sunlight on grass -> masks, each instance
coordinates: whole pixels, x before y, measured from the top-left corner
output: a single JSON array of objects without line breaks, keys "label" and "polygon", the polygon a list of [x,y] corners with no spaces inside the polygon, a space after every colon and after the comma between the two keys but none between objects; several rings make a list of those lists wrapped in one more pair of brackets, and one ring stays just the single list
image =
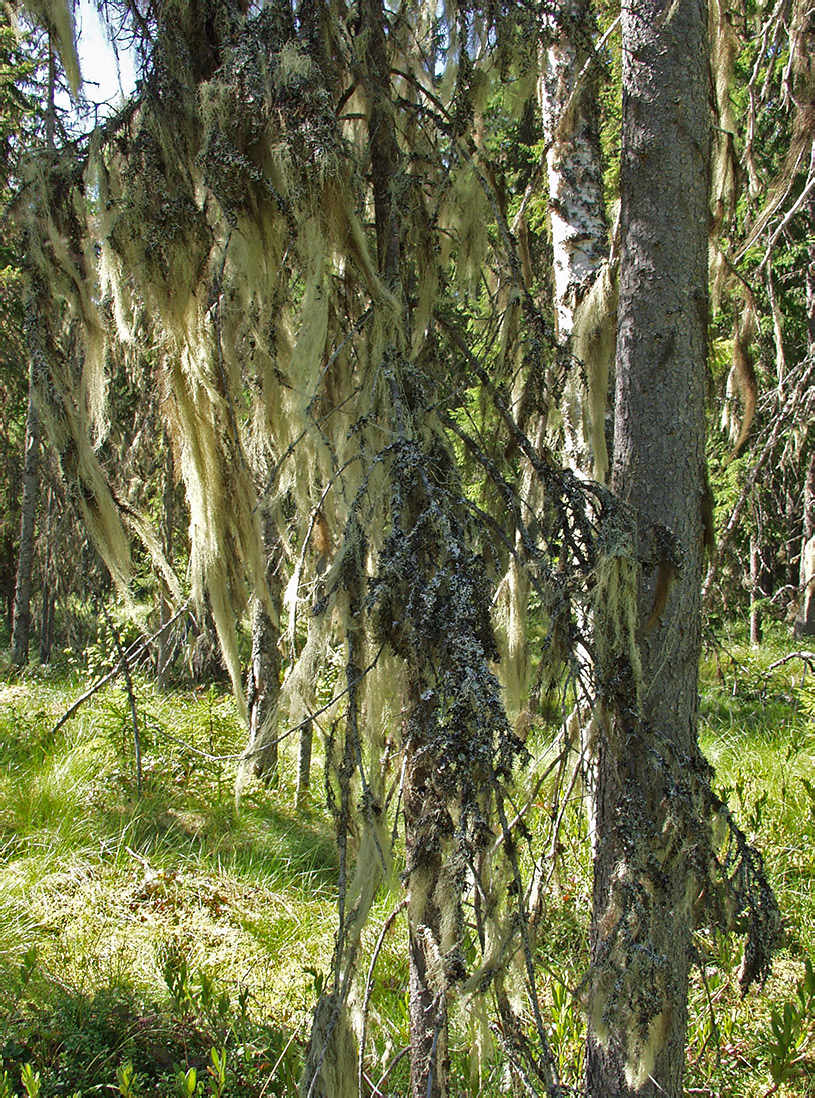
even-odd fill
[{"label": "sunlight on grass", "polygon": [[[278,789],[251,785],[237,807],[232,786],[244,734],[231,699],[219,692],[161,693],[148,683],[138,684],[142,768],[140,797],[127,697],[115,688],[98,695],[50,742],[50,730],[82,686],[30,680],[0,689],[0,1031],[0,1056],[17,1071],[28,1061],[44,1070],[42,1095],[109,1089],[131,1063],[141,1096],[159,1098],[174,1092],[176,1069],[211,1064],[211,1051],[225,1050],[234,1095],[294,1094],[312,1006],[329,969],[336,917],[334,902],[338,864],[331,822],[319,805],[298,813],[292,808],[285,775]],[[769,645],[758,652],[735,643],[707,656],[703,676],[702,741],[722,792],[749,838],[762,849],[787,923],[784,949],[765,988],[742,1001],[736,980],[741,945],[727,936],[700,936],[690,998],[688,1084],[693,1094],[738,1098],[764,1095],[777,1077],[781,1094],[803,1097],[814,1083],[805,1007],[789,1015],[815,950],[815,767],[815,688],[795,665],[767,670],[790,646]],[[584,1020],[574,998],[587,963],[586,938],[591,885],[585,822],[577,791],[567,807],[539,954],[541,992],[565,1081],[580,1086]],[[407,1060],[397,1057],[408,1041],[406,921],[398,912],[392,919],[374,971],[368,1051],[373,1063],[396,1065],[388,1078],[394,1094],[408,1089]],[[464,1013],[452,1020],[450,1061],[467,1094],[506,1094],[503,1073],[471,1055],[482,1038]],[[403,886],[396,878],[379,895],[361,945],[368,958],[381,927],[403,900]],[[545,828],[551,809],[544,791],[528,818],[531,829]]]}]

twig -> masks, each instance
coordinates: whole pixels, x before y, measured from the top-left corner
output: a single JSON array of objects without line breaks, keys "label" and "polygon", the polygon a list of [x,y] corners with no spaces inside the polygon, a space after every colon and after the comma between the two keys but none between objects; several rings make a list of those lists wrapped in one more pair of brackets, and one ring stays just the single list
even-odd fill
[{"label": "twig", "polygon": [[[539,791],[552,772],[561,762],[570,749],[567,744],[538,777],[524,804],[509,823],[509,831],[512,832],[522,821],[536,801]],[[495,840],[491,852],[493,856],[504,843],[505,839],[503,835],[499,835]]]},{"label": "twig", "polygon": [[779,236],[790,221],[802,206],[809,193],[815,186],[815,174],[812,174],[815,169],[815,145],[813,145],[811,166],[809,179],[798,198],[793,204],[773,233],[767,246],[765,254],[759,266],[759,270],[765,266],[770,260],[774,246]]},{"label": "twig", "polygon": [[768,667],[764,673],[764,677],[768,677],[775,669],[795,659],[800,659],[806,663],[811,671],[815,672],[815,653],[811,652],[800,651],[787,654],[774,662]]},{"label": "twig", "polygon": [[[122,669],[118,664],[116,667],[96,681],[89,689],[76,700],[62,716],[46,738],[46,743],[50,742],[58,732],[86,701],[92,697],[109,682],[117,677]],[[131,646],[128,650],[128,656],[132,660],[141,656],[145,650],[188,609],[189,605],[189,600],[166,622],[150,637],[144,640],[140,644]]]},{"label": "twig", "polygon": [[[370,1098],[388,1098],[388,1095],[379,1090],[378,1086],[366,1072],[363,1072],[363,1080],[371,1089],[370,1094]],[[361,1083],[359,1093],[363,1094]]]},{"label": "twig", "polygon": [[411,1050],[411,1046],[406,1046],[400,1050],[388,1066],[376,1084],[376,1092],[378,1093],[382,1085],[393,1070],[397,1065]]},{"label": "twig", "polygon": [[558,1065],[549,1043],[541,1014],[540,1004],[537,992],[535,971],[526,915],[523,906],[523,891],[519,862],[511,842],[509,824],[500,791],[496,784],[494,792],[502,834],[510,854],[510,864],[513,872],[515,889],[518,905],[518,925],[520,933],[528,985],[530,1003],[543,1055],[543,1063],[535,1065],[545,1083],[548,1095],[557,1094],[560,1086]]},{"label": "twig", "polygon": [[290,613],[290,618],[288,630],[292,651],[295,652],[297,594],[300,587],[300,578],[303,571],[306,555],[317,518],[321,513],[322,504],[335,483],[349,465],[363,456],[357,452],[349,458],[334,474],[324,488],[317,502],[312,509],[300,553],[294,571],[292,588],[294,593]]},{"label": "twig", "polygon": [[308,1017],[306,1014],[301,1020],[292,1032],[289,1039],[268,1076],[259,1094],[259,1098],[262,1098],[274,1077],[277,1070],[300,1029]]},{"label": "twig", "polygon": [[441,991],[436,998],[436,1004],[438,1008],[434,1033],[429,1059],[429,1067],[426,1091],[426,1098],[432,1098],[433,1088],[433,1070],[436,1058],[439,1038],[446,1023],[446,1008],[444,1004],[444,995]]},{"label": "twig", "polygon": [[102,612],[112,637],[119,656],[119,665],[125,679],[132,721],[135,759],[137,778],[137,797],[141,798],[142,782],[141,747],[137,710],[133,684],[126,653],[122,645],[118,632],[114,627],[106,608],[102,603]]},{"label": "twig", "polygon": [[501,1031],[497,1024],[492,1023],[489,1028],[497,1037],[509,1062],[511,1067],[517,1075],[524,1087],[527,1094],[533,1098],[537,1098],[537,1092],[532,1085],[524,1069],[512,1052],[509,1041]]}]

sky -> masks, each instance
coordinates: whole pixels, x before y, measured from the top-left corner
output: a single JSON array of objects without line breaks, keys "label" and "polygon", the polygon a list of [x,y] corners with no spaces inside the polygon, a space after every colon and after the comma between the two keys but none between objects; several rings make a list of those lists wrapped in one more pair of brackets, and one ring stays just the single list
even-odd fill
[{"label": "sky", "polygon": [[84,94],[91,103],[104,103],[112,99],[112,106],[116,106],[123,93],[126,97],[133,90],[136,78],[133,53],[120,48],[118,62],[109,40],[106,30],[102,25],[93,0],[80,0],[76,12],[76,23],[78,34],[78,47]]}]

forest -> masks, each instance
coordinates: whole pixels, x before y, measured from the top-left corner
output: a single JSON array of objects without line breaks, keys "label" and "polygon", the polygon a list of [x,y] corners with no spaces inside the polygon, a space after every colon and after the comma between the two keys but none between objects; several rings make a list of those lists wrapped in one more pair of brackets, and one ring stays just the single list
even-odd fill
[{"label": "forest", "polygon": [[496,1095],[596,1098],[809,1095],[815,1087],[815,440],[815,11],[803,0],[435,0],[97,0],[114,54],[135,59],[137,84],[104,105],[92,100],[76,0],[6,0],[0,15],[0,956],[0,1096],[408,1098]]}]

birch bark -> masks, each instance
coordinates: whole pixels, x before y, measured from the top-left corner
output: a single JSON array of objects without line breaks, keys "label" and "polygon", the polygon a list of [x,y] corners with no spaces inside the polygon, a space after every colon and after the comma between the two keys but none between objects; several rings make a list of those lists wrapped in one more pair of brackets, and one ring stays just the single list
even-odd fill
[{"label": "birch bark", "polygon": [[580,307],[609,257],[608,229],[604,201],[596,80],[587,63],[593,51],[596,29],[588,0],[570,0],[548,19],[548,42],[541,50],[541,67],[538,94],[547,149],[546,160],[554,275],[556,331],[561,344],[581,361],[570,373],[561,409],[567,461],[576,472],[605,481],[608,463],[605,441],[605,415],[610,358],[613,353],[613,301],[602,302],[604,324],[598,324],[598,316],[581,315]]}]

